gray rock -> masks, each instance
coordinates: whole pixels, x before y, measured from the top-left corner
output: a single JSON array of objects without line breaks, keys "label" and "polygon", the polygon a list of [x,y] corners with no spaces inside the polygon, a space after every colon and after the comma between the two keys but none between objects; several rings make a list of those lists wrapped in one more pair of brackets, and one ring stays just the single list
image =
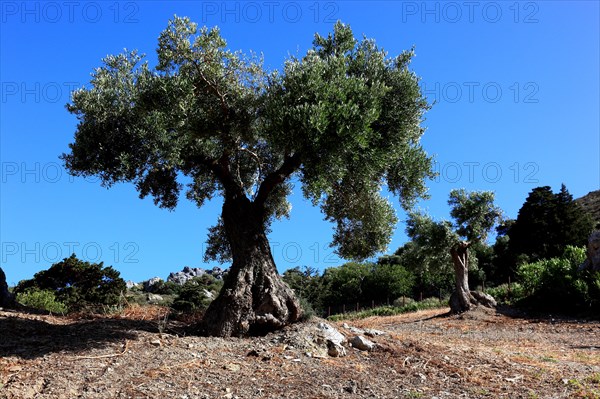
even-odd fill
[{"label": "gray rock", "polygon": [[378,336],[385,335],[385,332],[379,330],[373,329],[365,329],[364,334],[370,337],[374,337]]},{"label": "gray rock", "polygon": [[589,269],[593,271],[600,271],[600,230],[593,231],[588,240],[587,251],[587,258],[585,262],[580,266],[580,270]]},{"label": "gray rock", "polygon": [[341,357],[346,356],[346,349],[341,345],[330,340],[327,340],[328,355],[332,357]]},{"label": "gray rock", "polygon": [[204,269],[198,268],[194,268],[186,266],[179,272],[173,272],[168,275],[167,281],[175,283],[179,285],[182,285],[193,278],[201,276],[207,273]]},{"label": "gray rock", "polygon": [[317,327],[323,335],[323,337],[326,341],[330,341],[335,344],[343,345],[346,341],[346,337],[336,329],[330,325],[322,322],[317,325]]},{"label": "gray rock", "polygon": [[206,298],[211,300],[214,299],[214,293],[206,289],[203,289],[203,293]]},{"label": "gray rock", "polygon": [[149,293],[148,292],[147,297],[148,302],[153,303],[158,303],[162,301],[163,301],[163,297],[157,294]]},{"label": "gray rock", "polygon": [[495,300],[491,295],[478,291],[470,291],[471,295],[476,299],[479,304],[489,308],[494,308],[497,306],[497,302]]},{"label": "gray rock", "polygon": [[222,280],[227,270],[226,269],[224,270],[219,267],[216,266],[211,269],[212,270],[207,270],[206,273],[210,274],[210,275],[219,280]]},{"label": "gray rock", "polygon": [[143,290],[146,292],[152,292],[153,287],[157,284],[163,281],[162,279],[158,277],[155,277],[143,282]]},{"label": "gray rock", "polygon": [[353,347],[363,351],[368,351],[372,350],[375,346],[375,345],[376,344],[362,336],[358,335],[350,339],[350,343]]},{"label": "gray rock", "polygon": [[139,288],[141,285],[130,280],[126,282],[126,288],[128,289]]}]

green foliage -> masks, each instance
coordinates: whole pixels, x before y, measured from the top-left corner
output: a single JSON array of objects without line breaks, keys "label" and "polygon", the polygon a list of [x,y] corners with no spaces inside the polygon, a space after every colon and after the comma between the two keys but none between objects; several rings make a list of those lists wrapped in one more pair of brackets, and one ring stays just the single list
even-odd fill
[{"label": "green foliage", "polygon": [[18,293],[15,300],[22,305],[35,309],[41,310],[53,313],[65,314],[68,310],[67,306],[61,302],[57,300],[54,291],[46,289],[47,290],[41,290],[35,286]]},{"label": "green foliage", "polygon": [[534,188],[519,211],[516,221],[508,230],[510,256],[513,263],[519,265],[521,259],[531,262],[561,256],[566,246],[585,246],[594,224],[592,219],[576,202],[563,184],[559,193],[554,194],[549,186]]},{"label": "green foliage", "polygon": [[151,292],[155,294],[162,295],[177,295],[181,292],[182,286],[174,282],[170,281],[165,281],[167,282],[161,280],[154,284],[151,288]]},{"label": "green foliage", "polygon": [[318,270],[305,265],[304,269],[297,267],[286,270],[283,274],[282,278],[294,291],[301,303],[303,310],[307,313],[323,312],[326,305],[326,297],[330,287],[326,285],[324,280],[319,274]]},{"label": "green foliage", "polygon": [[[157,51],[158,64],[153,68],[136,51],[105,57],[102,66],[94,71],[90,86],[74,91],[68,109],[79,121],[70,152],[62,155],[66,168],[75,176],[98,176],[105,187],[120,182],[133,182],[141,197],[151,196],[158,206],[174,210],[183,187],[179,177],[188,176],[187,197],[200,207],[216,195],[248,199],[258,219],[267,230],[274,219],[287,217],[291,208],[287,201],[293,177],[301,182],[304,196],[321,207],[327,219],[336,225],[333,243],[342,257],[364,259],[386,248],[397,220],[393,207],[380,193],[384,183],[406,208],[426,194],[425,179],[434,177],[431,159],[418,143],[424,130],[420,125],[429,106],[421,92],[418,77],[408,68],[414,52],[407,51],[392,59],[370,39],[356,40],[349,26],[338,22],[328,37],[316,35],[312,47],[304,57],[287,59],[281,72],[267,72],[260,57],[229,51],[218,29],[200,28],[188,18],[174,17],[159,37]],[[231,258],[229,238],[221,221],[209,231],[207,258],[224,261]]]},{"label": "green foliage", "polygon": [[327,286],[328,290],[325,300],[328,305],[340,305],[350,303],[356,303],[364,300],[365,281],[371,272],[371,265],[360,263],[350,262],[338,267],[330,268],[326,269],[323,275],[324,284]]},{"label": "green foliage", "polygon": [[421,243],[414,241],[409,241],[397,250],[396,253],[401,259],[400,263],[415,276],[415,282],[413,290],[413,295],[418,296],[422,293],[427,296],[430,295],[437,295],[441,289],[444,292],[450,292],[454,286],[454,275],[452,267],[452,260],[447,248],[443,248],[439,251],[432,251],[430,247],[426,246],[427,242]]},{"label": "green foliage", "polygon": [[489,233],[502,217],[501,209],[494,205],[494,193],[490,191],[482,191],[468,192],[463,189],[456,189],[451,191],[448,203],[451,208],[450,213],[455,222],[455,232],[466,240],[473,243],[478,243],[485,242]]},{"label": "green foliage", "polygon": [[384,260],[372,265],[371,273],[367,276],[365,284],[366,288],[365,299],[380,302],[389,301],[401,296],[411,294],[415,281],[415,276],[403,266],[399,263],[387,262]]},{"label": "green foliage", "polygon": [[494,203],[494,193],[487,191],[468,192],[463,189],[451,191],[448,203],[451,208],[450,213],[454,221],[435,221],[428,215],[418,212],[410,212],[407,221],[407,234],[412,239],[395,253],[403,258],[403,264],[416,275],[419,291],[434,294],[441,290],[445,292],[452,289],[454,279],[453,262],[451,252],[462,240],[466,240],[467,246],[473,254],[469,258],[468,266],[470,276],[474,278],[475,283],[479,283],[485,279],[483,272],[479,267],[479,260],[483,261],[483,266],[489,266],[491,261],[486,239],[491,229],[501,220],[502,212]]},{"label": "green foliage", "polygon": [[33,279],[21,281],[15,289],[15,294],[24,293],[27,289],[35,288],[43,291],[47,290],[52,291],[58,301],[65,304],[70,312],[105,305],[113,305],[118,303],[122,292],[126,291],[126,282],[120,277],[120,273],[111,267],[104,267],[102,262],[98,264],[81,261],[74,254],[53,265],[47,270],[36,273]]},{"label": "green foliage", "polygon": [[376,316],[390,316],[423,310],[441,308],[447,306],[447,301],[441,301],[437,298],[427,298],[422,301],[409,303],[404,306],[386,306],[378,307],[357,312],[353,312],[333,315],[327,318],[332,321],[355,320]]},{"label": "green foliage", "polygon": [[496,299],[497,303],[507,305],[512,305],[517,303],[525,297],[525,290],[523,286],[519,283],[515,282],[510,284],[502,284],[498,286],[486,289],[486,293],[492,296]]},{"label": "green foliage", "polygon": [[561,257],[542,260],[536,262],[523,264],[517,270],[527,297],[523,304],[546,310],[571,311],[577,307],[581,310],[598,307],[600,303],[600,290],[598,290],[600,279],[600,272],[579,271],[580,266],[586,258],[586,249],[571,246],[567,246]]},{"label": "green foliage", "polygon": [[212,300],[207,296],[206,291],[211,292],[215,296],[220,290],[223,284],[222,282],[209,275],[203,275],[189,280],[183,285],[179,291],[179,295],[175,299],[172,305],[172,308],[179,311],[188,312],[199,310],[205,310]]}]

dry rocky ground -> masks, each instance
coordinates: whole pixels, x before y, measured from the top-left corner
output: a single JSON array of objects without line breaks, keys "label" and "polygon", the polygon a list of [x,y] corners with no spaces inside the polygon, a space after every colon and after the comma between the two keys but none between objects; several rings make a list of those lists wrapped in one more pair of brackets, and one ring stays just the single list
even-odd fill
[{"label": "dry rocky ground", "polygon": [[330,323],[349,338],[355,335],[354,328],[382,330],[385,334],[367,338],[378,344],[372,351],[362,351],[348,346],[346,357],[329,357],[317,331],[318,320],[296,325],[265,337],[242,339],[207,338],[188,335],[178,322],[165,321],[160,308],[126,313],[117,316],[89,318],[67,318],[0,311],[0,398],[301,398],[600,398],[600,322],[592,321],[524,317],[480,310],[461,316],[449,316],[446,309],[433,310],[392,317],[377,317],[344,323]]}]

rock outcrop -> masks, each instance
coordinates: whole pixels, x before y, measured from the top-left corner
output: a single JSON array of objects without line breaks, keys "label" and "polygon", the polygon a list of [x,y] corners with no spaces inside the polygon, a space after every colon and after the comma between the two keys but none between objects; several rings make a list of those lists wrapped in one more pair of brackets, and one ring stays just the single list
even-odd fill
[{"label": "rock outcrop", "polygon": [[593,231],[589,238],[587,248],[587,258],[585,262],[581,266],[581,270],[588,269],[595,271],[600,271],[600,230],[595,230],[597,231]]},{"label": "rock outcrop", "polygon": [[225,271],[219,267],[215,267],[209,270],[207,270],[200,268],[193,268],[186,265],[182,270],[182,271],[170,273],[167,279],[168,282],[172,282],[177,284],[182,285],[193,278],[202,276],[206,274],[210,275],[215,278],[219,280],[223,279]]}]

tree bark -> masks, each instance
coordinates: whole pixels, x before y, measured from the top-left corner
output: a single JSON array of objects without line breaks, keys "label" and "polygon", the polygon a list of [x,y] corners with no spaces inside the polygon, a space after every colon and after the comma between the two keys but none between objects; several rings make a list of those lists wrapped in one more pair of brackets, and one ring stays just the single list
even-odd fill
[{"label": "tree bark", "polygon": [[220,294],[209,306],[200,325],[200,331],[203,335],[227,337],[232,336],[263,335],[299,320],[302,315],[301,307],[292,290],[283,282],[278,273],[271,253],[263,222],[262,211],[243,195],[226,195],[222,215],[226,234],[230,244],[233,261]]},{"label": "tree bark", "polygon": [[471,302],[475,299],[471,297],[468,281],[468,253],[469,243],[462,241],[451,248],[451,254],[453,262],[455,274],[455,290],[451,297],[450,302],[451,311],[455,313],[459,313],[467,311],[471,309]]},{"label": "tree bark", "polygon": [[9,292],[5,274],[0,267],[0,307],[9,307],[13,305],[14,301],[13,295]]},{"label": "tree bark", "polygon": [[471,310],[473,306],[480,305],[491,308],[496,306],[496,302],[493,297],[482,292],[472,291],[469,289],[468,278],[468,264],[470,243],[462,241],[451,248],[451,254],[454,266],[456,287],[450,298],[450,307],[452,313],[462,313]]}]

